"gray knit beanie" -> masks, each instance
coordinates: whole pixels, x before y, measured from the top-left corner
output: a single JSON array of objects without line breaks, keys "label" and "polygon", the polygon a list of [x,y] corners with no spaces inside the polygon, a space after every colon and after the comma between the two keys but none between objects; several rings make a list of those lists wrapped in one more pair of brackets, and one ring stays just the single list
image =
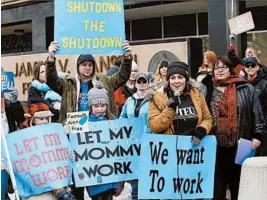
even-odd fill
[{"label": "gray knit beanie", "polygon": [[94,86],[94,88],[90,89],[88,93],[88,99],[89,107],[93,106],[91,105],[100,104],[108,104],[108,98],[107,91],[103,86],[102,82],[98,81],[97,81]]}]

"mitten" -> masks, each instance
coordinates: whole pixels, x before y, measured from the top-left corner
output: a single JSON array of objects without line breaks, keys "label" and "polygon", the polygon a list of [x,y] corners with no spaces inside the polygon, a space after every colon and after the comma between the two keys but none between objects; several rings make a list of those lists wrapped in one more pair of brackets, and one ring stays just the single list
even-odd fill
[{"label": "mitten", "polygon": [[192,143],[198,145],[201,141],[202,138],[207,134],[205,129],[202,127],[197,127],[194,132],[192,136],[191,141]]}]

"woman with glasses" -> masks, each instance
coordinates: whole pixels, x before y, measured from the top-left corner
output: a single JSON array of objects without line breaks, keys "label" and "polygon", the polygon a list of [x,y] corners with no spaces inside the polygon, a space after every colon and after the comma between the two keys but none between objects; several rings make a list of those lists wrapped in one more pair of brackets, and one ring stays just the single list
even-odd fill
[{"label": "woman with glasses", "polygon": [[252,85],[242,78],[236,76],[233,70],[232,64],[228,57],[224,56],[219,56],[215,61],[213,68],[212,78],[213,84],[206,86],[209,88],[207,93],[206,100],[209,106],[212,118],[212,128],[211,133],[215,134],[217,141],[217,149],[215,173],[214,200],[220,200],[225,198],[227,185],[228,185],[231,193],[231,200],[237,200],[241,167],[240,165],[235,164],[235,158],[237,150],[238,140],[242,138],[252,141],[252,148],[257,149],[261,144],[262,138],[265,132],[264,127],[265,123],[258,98]]},{"label": "woman with glasses", "polygon": [[[128,98],[123,107],[120,116],[120,118],[130,118],[139,117],[143,118],[144,129],[143,133],[150,133],[150,130],[148,126],[148,111],[149,101],[145,96],[149,88],[149,81],[148,76],[144,73],[139,73],[136,79],[135,86],[137,90],[132,96]],[[133,180],[132,182],[131,180],[132,192],[132,200],[137,200],[138,198],[138,190],[137,186],[138,184],[137,180]]]}]

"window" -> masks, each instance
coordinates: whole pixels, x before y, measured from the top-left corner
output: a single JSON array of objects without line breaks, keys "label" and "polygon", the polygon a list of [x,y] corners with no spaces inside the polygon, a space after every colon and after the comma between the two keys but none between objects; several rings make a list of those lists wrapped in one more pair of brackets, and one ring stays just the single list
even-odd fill
[{"label": "window", "polygon": [[3,24],[1,30],[1,48],[2,54],[28,52],[32,51],[32,25],[31,21],[24,21],[22,22],[15,23],[9,24]]},{"label": "window", "polygon": [[162,31],[161,22],[161,18],[148,18],[150,19],[133,20],[132,23],[132,34],[133,40],[140,40],[153,39],[162,38]]},{"label": "window", "polygon": [[125,24],[125,28],[126,40],[130,41],[130,21],[126,21]]},{"label": "window", "polygon": [[208,13],[198,13],[198,23],[199,31],[199,35],[207,35],[208,33]]},{"label": "window", "polygon": [[53,16],[51,17],[46,17],[45,21],[46,25],[45,23],[46,31],[46,48],[48,49],[49,46],[52,41],[54,41],[54,18]]},{"label": "window", "polygon": [[248,9],[252,11],[253,20],[255,25],[255,29],[253,30],[267,30],[267,6],[264,6],[260,7],[255,7]]},{"label": "window", "polygon": [[267,32],[264,32],[260,33],[251,33],[247,34],[247,46],[249,47],[253,47],[256,51],[258,57],[261,63],[262,64],[266,66],[267,66],[267,42],[266,44],[267,38]]},{"label": "window", "polygon": [[180,15],[164,17],[164,36],[165,38],[172,37],[176,37],[189,36],[196,35],[196,14],[189,14],[185,15]]}]

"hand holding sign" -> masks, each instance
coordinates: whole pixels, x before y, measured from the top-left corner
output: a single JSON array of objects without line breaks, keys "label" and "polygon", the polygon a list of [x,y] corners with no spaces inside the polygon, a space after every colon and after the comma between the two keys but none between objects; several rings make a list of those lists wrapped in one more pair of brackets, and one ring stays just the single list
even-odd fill
[{"label": "hand holding sign", "polygon": [[123,48],[125,52],[124,55],[127,56],[131,55],[132,49],[130,45],[129,46],[129,41],[125,40],[127,41],[124,41],[124,43]]},{"label": "hand holding sign", "polygon": [[51,42],[49,48],[48,47],[49,52],[48,50],[49,54],[49,59],[50,59],[54,60],[55,54],[55,52],[59,50],[60,46],[58,45],[56,41],[52,41],[54,42]]}]

